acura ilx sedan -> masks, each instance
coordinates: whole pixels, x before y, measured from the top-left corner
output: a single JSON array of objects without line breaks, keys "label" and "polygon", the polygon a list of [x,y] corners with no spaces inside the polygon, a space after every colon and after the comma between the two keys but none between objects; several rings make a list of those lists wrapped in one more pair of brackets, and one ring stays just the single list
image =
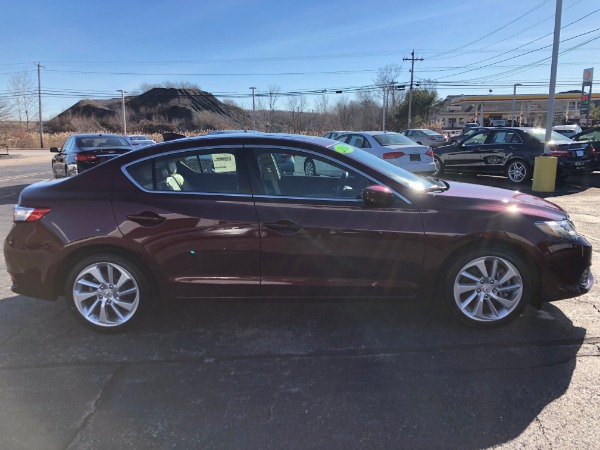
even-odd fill
[{"label": "acura ilx sedan", "polygon": [[[583,295],[592,287],[591,246],[576,230],[568,214],[556,205],[525,193],[420,177],[361,149],[325,138],[247,133],[207,136],[171,141],[124,154],[70,178],[37,183],[24,189],[14,210],[14,224],[4,242],[4,254],[14,293],[45,299],[65,298],[70,308],[82,322],[97,330],[119,330],[136,322],[157,301],[196,298],[338,297],[370,299],[427,300],[434,308],[443,304],[454,316],[468,324],[481,327],[497,326],[517,318],[526,306]],[[329,176],[308,175],[301,171],[284,174],[278,164],[280,154],[317,161],[322,167],[330,167]]]}]

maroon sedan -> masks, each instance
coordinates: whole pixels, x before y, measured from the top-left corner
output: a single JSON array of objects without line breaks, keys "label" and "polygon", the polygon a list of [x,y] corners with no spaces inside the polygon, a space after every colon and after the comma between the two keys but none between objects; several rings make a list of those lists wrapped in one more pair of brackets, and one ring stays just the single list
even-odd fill
[{"label": "maroon sedan", "polygon": [[[15,208],[14,225],[4,243],[6,264],[16,293],[50,300],[64,296],[78,318],[95,329],[116,330],[134,323],[156,300],[216,297],[336,297],[413,299],[419,297],[442,301],[454,315],[466,323],[487,328],[514,320],[529,303],[537,307],[543,302],[586,294],[592,285],[590,244],[576,232],[567,214],[558,206],[530,195],[501,189],[418,177],[361,150],[329,139],[285,135],[245,133],[176,140],[123,155],[71,178],[38,183],[24,189]],[[327,168],[327,176],[305,176],[302,164],[307,157]],[[283,172],[278,164],[280,154],[293,156],[295,170]]]}]

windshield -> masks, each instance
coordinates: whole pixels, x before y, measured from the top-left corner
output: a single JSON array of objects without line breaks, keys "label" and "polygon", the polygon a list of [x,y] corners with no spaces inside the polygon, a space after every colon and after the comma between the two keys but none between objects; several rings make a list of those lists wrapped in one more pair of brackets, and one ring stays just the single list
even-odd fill
[{"label": "windshield", "polygon": [[[545,138],[546,130],[541,128],[532,128],[534,129],[525,130],[529,135],[533,137],[540,142],[545,143]],[[560,134],[552,130],[550,138],[550,141],[557,143],[569,143],[574,142],[567,137]]]},{"label": "windshield", "polygon": [[400,145],[413,145],[415,144],[412,140],[405,136],[401,134],[397,133],[381,133],[383,134],[373,135],[373,137],[379,144],[383,146]]},{"label": "windshield", "polygon": [[[353,150],[349,152],[344,152],[345,155],[370,167],[399,183],[405,186],[413,189],[419,191],[429,190],[437,188],[438,184],[407,171],[363,150],[344,144],[344,146]],[[328,148],[335,148],[335,144]]]}]

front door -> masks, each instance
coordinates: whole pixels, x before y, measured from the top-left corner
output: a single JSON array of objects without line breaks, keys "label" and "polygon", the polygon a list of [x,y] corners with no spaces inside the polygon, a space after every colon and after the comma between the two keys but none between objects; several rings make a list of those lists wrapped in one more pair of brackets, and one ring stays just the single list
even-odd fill
[{"label": "front door", "polygon": [[472,171],[478,171],[481,163],[481,155],[480,151],[487,138],[488,132],[487,130],[476,133],[461,143],[452,147],[454,147],[450,152],[443,154],[443,164],[450,170],[458,170],[467,172]]},{"label": "front door", "polygon": [[[399,197],[391,208],[367,209],[361,199],[362,189],[377,182],[348,167],[340,165],[316,153],[300,150],[255,148],[249,166],[254,168],[251,172],[261,236],[261,288],[264,295],[301,297],[318,296],[362,297],[366,296],[411,297],[415,295],[422,278],[424,233],[418,209]],[[329,175],[306,176],[301,170],[295,170],[293,175],[283,175],[276,165],[278,151],[293,155],[296,161],[310,158],[330,167]]]}]

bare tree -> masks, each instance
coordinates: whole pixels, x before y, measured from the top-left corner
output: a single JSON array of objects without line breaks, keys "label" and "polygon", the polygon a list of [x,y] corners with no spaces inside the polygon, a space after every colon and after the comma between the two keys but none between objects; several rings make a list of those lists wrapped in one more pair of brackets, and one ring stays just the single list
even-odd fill
[{"label": "bare tree", "polygon": [[272,132],[273,130],[275,118],[275,107],[278,99],[280,95],[281,88],[277,85],[268,85],[268,95],[269,117],[269,121],[268,125],[269,129],[269,132]]},{"label": "bare tree", "polygon": [[32,114],[35,109],[35,89],[32,81],[27,72],[22,72],[13,75],[9,78],[8,87],[12,95],[12,103],[13,109],[16,113],[19,123],[22,124],[24,118],[25,119],[26,125],[26,129],[28,129],[30,120],[33,119]]},{"label": "bare tree", "polygon": [[304,112],[308,106],[308,103],[304,95],[291,95],[288,99],[288,108],[291,112],[292,122],[292,128],[294,133],[298,133],[302,129],[304,128],[302,121]]}]

